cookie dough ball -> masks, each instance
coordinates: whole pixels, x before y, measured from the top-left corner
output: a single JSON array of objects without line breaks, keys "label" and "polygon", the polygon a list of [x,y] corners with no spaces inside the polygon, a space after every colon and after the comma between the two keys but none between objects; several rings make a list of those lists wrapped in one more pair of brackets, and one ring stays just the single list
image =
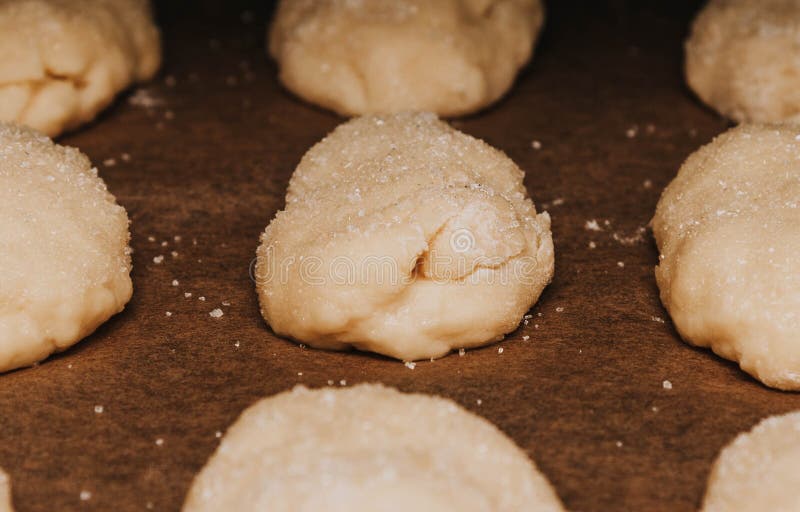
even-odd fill
[{"label": "cookie dough ball", "polygon": [[361,385],[351,388],[311,390],[301,387],[260,401],[245,411],[224,437],[220,447],[194,481],[182,511],[187,512],[217,512],[222,510],[288,512],[402,512],[410,510],[429,512],[518,511],[554,512],[563,510],[556,494],[525,453],[492,424],[446,399],[418,394],[406,394],[378,385]]},{"label": "cookie dough ball", "polygon": [[269,35],[269,50],[279,64],[281,81],[290,90],[304,99],[348,116],[370,113],[392,113],[411,110],[430,111],[447,116],[460,115],[476,111],[494,102],[509,90],[519,69],[529,60],[544,17],[542,0],[364,0],[282,0],[279,5]]},{"label": "cookie dough ball", "polygon": [[722,451],[712,470],[702,512],[792,512],[800,510],[800,416],[798,412],[765,419],[751,431],[740,435]]},{"label": "cookie dough ball", "polygon": [[92,332],[112,315],[121,311],[132,295],[128,218],[124,208],[118,205],[85,155],[76,149],[53,144],[48,138],[26,129],[0,123],[0,288],[0,372],[32,364],[55,352],[64,350]]},{"label": "cookie dough ball", "polygon": [[0,468],[0,512],[13,512],[13,509],[11,497],[11,490],[10,481],[7,475]]},{"label": "cookie dough ball", "polygon": [[738,362],[743,369],[769,386],[789,390],[800,390],[800,228],[800,126],[743,125],[725,133],[690,156],[661,198],[653,222],[654,233],[661,253],[661,263],[655,270],[662,301],[669,311],[676,327],[685,340],[700,347],[709,347],[720,356]]},{"label": "cookie dough ball", "polygon": [[408,361],[442,356],[455,348],[480,346],[495,341],[516,328],[523,315],[534,304],[554,273],[554,253],[548,213],[538,214],[523,185],[523,172],[503,153],[446,125],[431,114],[402,114],[386,117],[363,117],[340,126],[304,156],[290,182],[285,209],[268,225],[257,253],[256,279],[262,314],[276,333],[324,349],[360,348]]},{"label": "cookie dough ball", "polygon": [[800,119],[800,44],[800,3],[793,0],[711,0],[694,21],[690,36],[686,43],[686,76],[689,85],[703,101],[727,117],[736,121],[775,122]]},{"label": "cookie dough ball", "polygon": [[113,100],[114,96],[134,82],[147,80],[155,74],[160,63],[160,37],[152,18],[148,0],[14,0],[0,2],[0,121],[12,121],[32,127],[53,136],[90,121]]}]

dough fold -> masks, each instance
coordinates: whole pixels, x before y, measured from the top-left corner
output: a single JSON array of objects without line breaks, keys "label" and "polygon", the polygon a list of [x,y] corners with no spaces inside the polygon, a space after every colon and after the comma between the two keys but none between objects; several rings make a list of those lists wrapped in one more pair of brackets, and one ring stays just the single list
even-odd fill
[{"label": "dough fold", "polygon": [[257,253],[256,279],[262,314],[275,332],[320,348],[337,349],[352,347],[406,360],[441,357],[454,348],[479,346],[496,340],[516,328],[523,315],[533,305],[553,275],[554,260],[548,213],[537,214],[522,182],[524,174],[508,157],[486,144],[453,129],[430,114],[402,114],[386,117],[364,117],[344,124],[306,153],[292,177],[283,211],[268,225]]}]

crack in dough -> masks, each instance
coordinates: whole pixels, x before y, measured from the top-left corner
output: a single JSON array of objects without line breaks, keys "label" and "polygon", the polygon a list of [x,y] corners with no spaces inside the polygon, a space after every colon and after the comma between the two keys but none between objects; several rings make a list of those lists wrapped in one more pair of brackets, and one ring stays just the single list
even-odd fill
[{"label": "crack in dough", "polygon": [[161,55],[159,33],[153,21],[148,0],[0,0],[0,121],[12,121],[32,127],[52,137],[90,121],[113,100],[115,95],[133,83],[150,79],[159,68]]},{"label": "crack in dough", "polygon": [[364,117],[344,124],[306,153],[291,179],[284,211],[279,212],[263,234],[256,269],[256,279],[263,316],[276,333],[320,348],[341,349],[353,347],[407,360],[441,357],[456,348],[480,346],[496,340],[516,328],[523,315],[534,304],[554,273],[553,246],[548,213],[538,214],[523,185],[524,173],[503,153],[446,125],[431,114],[402,114],[385,117]]}]

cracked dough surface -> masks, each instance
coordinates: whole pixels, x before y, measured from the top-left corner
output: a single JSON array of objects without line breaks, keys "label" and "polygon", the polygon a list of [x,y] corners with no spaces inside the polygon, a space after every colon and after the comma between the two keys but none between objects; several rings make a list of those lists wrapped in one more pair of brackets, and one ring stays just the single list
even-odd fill
[{"label": "cracked dough surface", "polygon": [[402,114],[385,117],[364,117],[345,123],[307,152],[291,178],[284,208],[267,227],[257,254],[256,279],[262,314],[276,333],[325,349],[357,348],[407,360],[441,357],[455,348],[480,346],[495,341],[514,329],[554,275],[554,253],[548,213],[537,214],[523,184],[524,173],[503,153],[446,125],[431,114]]},{"label": "cracked dough surface", "polygon": [[800,19],[800,4],[795,0],[711,0],[696,18],[685,46],[686,54],[686,76],[689,85],[703,101],[727,117],[737,121],[768,122],[800,120]]},{"label": "cracked dough surface", "polygon": [[13,512],[13,508],[12,504],[10,480],[6,473],[0,468],[0,512]]},{"label": "cracked dough surface", "polygon": [[112,315],[121,311],[132,295],[128,218],[124,208],[118,205],[89,161],[79,150],[54,144],[48,138],[29,129],[0,123],[0,372],[32,364],[55,352],[64,350],[92,332]]},{"label": "cracked dough surface", "polygon": [[283,0],[279,6],[269,34],[269,51],[279,64],[281,81],[288,89],[308,101],[347,115],[409,111],[432,111],[444,116],[460,115],[476,111],[494,102],[509,90],[519,69],[530,59],[535,41],[543,24],[544,10],[540,0]]},{"label": "cracked dough surface", "polygon": [[765,419],[749,432],[741,434],[721,452],[714,466],[709,481],[702,512],[795,512],[800,510],[800,428],[800,412],[779,416],[775,416]]},{"label": "cracked dough surface", "polygon": [[405,394],[384,386],[363,384],[350,388],[325,388],[311,391],[301,386],[260,401],[245,411],[227,432],[215,454],[196,477],[183,508],[184,512],[261,511],[398,512],[412,510],[423,512],[523,511],[556,512],[563,509],[556,494],[525,453],[496,427],[447,399],[419,394]]},{"label": "cracked dough surface", "polygon": [[0,121],[12,121],[32,127],[52,137],[90,121],[113,100],[115,95],[133,83],[152,78],[160,64],[160,35],[153,21],[148,0],[0,0]]},{"label": "cracked dough surface", "polygon": [[662,256],[656,274],[662,300],[682,337],[691,344],[710,348],[721,356],[739,363],[741,368],[769,386],[787,390],[800,390],[800,228],[800,126],[743,125],[725,133],[690,156],[661,198],[653,222],[654,233]]}]

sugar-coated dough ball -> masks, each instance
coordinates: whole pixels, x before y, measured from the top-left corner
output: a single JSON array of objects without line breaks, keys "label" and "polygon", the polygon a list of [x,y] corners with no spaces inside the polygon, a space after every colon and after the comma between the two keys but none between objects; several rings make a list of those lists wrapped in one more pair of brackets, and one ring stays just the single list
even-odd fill
[{"label": "sugar-coated dough ball", "polygon": [[750,432],[741,434],[721,452],[712,471],[703,505],[702,512],[797,512],[800,508],[800,425],[800,412],[765,419]]},{"label": "sugar-coated dough ball", "polygon": [[727,117],[737,121],[774,122],[800,119],[800,4],[797,0],[710,0],[693,23],[691,34],[686,43],[686,75],[689,85],[703,101]]},{"label": "sugar-coated dough ball", "polygon": [[285,210],[280,211],[264,232],[258,254],[256,278],[262,314],[275,332],[320,348],[341,349],[352,347],[407,360],[440,357],[455,348],[479,346],[499,339],[515,328],[549,282],[554,272],[554,253],[548,213],[537,214],[523,184],[523,173],[507,156],[483,142],[455,130],[431,114],[401,114],[385,117],[362,117],[342,125],[305,154],[290,181]]},{"label": "sugar-coated dough ball", "polygon": [[307,389],[302,387],[260,401],[245,411],[228,431],[218,449],[194,481],[184,505],[183,512],[253,511],[288,512],[407,512],[479,512],[554,512],[563,510],[557,495],[524,452],[491,423],[469,412],[447,399],[419,394],[406,394],[378,385],[361,385],[350,388]]},{"label": "sugar-coated dough ball", "polygon": [[160,35],[153,21],[148,0],[0,0],[0,121],[12,121],[32,127],[52,136],[90,121],[111,102],[116,94],[134,82],[146,80],[154,75],[160,63]]},{"label": "sugar-coated dough ball", "polygon": [[120,312],[131,297],[132,292],[128,221],[126,210],[117,204],[86,156],[76,149],[54,144],[46,137],[26,128],[0,124],[0,372],[26,366],[67,348],[92,332],[112,315]]},{"label": "sugar-coated dough ball", "polygon": [[13,512],[13,509],[11,497],[11,492],[10,481],[7,475],[0,468],[0,512]]},{"label": "sugar-coated dough ball", "polygon": [[712,348],[720,356],[738,362],[743,369],[769,386],[789,390],[800,390],[800,126],[743,125],[725,133],[690,156],[661,198],[653,222],[654,233],[661,253],[661,263],[655,270],[662,301],[669,311],[676,327],[685,340],[697,346]]},{"label": "sugar-coated dough ball", "polygon": [[392,113],[410,110],[429,111],[448,116],[474,112],[494,102],[509,90],[519,69],[529,60],[545,15],[540,0],[282,0],[279,5],[269,35],[269,50],[280,66],[280,78],[287,88],[306,100],[345,115],[357,115],[369,113]]}]

